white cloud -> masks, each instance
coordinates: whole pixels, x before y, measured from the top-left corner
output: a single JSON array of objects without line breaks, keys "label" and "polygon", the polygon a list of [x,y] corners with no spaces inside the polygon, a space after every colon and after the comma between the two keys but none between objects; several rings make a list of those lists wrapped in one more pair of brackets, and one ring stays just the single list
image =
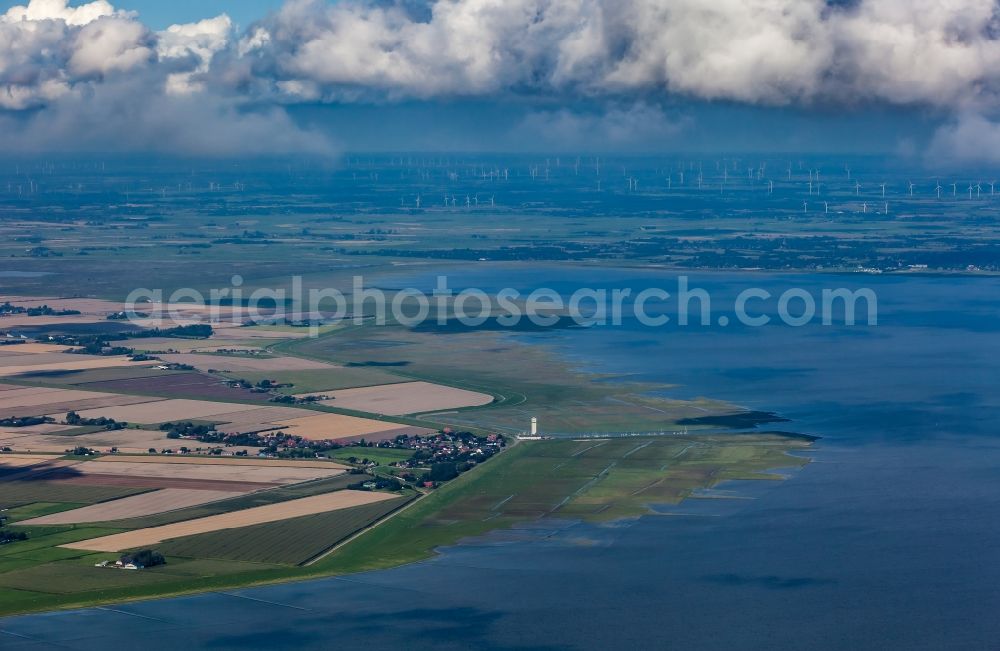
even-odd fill
[{"label": "white cloud", "polygon": [[193,69],[172,73],[167,76],[167,92],[173,94],[184,94],[196,92],[204,89],[204,85],[194,78],[207,72],[215,54],[228,46],[233,30],[232,21],[225,13],[216,17],[186,24],[175,24],[157,34],[157,53],[160,60],[177,59],[191,59],[194,65]]},{"label": "white cloud", "polygon": [[[239,35],[226,15],[153,32],[135,15],[101,0],[70,7],[65,0],[33,0],[0,15],[0,109],[49,111],[99,92],[104,85],[141,87],[153,102],[163,96],[206,97],[206,105],[247,115],[267,115],[258,107],[307,102],[380,102],[413,99],[486,98],[498,96],[571,101],[581,99],[613,107],[608,121],[566,111],[540,112],[525,123],[548,124],[554,132],[599,128],[609,142],[634,136],[616,132],[616,120],[645,120],[669,130],[671,120],[655,119],[648,113],[667,96],[770,105],[837,106],[867,103],[926,106],[967,115],[1000,112],[1000,17],[997,0],[631,0],[292,0]],[[955,126],[941,138],[957,140],[962,130]]]},{"label": "white cloud", "polygon": [[631,93],[675,93],[699,98],[773,104],[871,101],[942,106],[995,101],[1000,75],[994,64],[1000,54],[1000,23],[995,0],[866,0],[836,5],[823,0],[594,0],[431,0],[428,12],[414,13],[401,3],[346,1],[333,4],[312,0],[289,0],[281,11],[261,22],[241,44],[239,55],[252,58],[248,73],[258,91],[311,86],[330,101],[387,97],[481,96],[499,92],[613,96]]},{"label": "white cloud", "polygon": [[77,31],[72,45],[73,51],[67,62],[67,67],[70,73],[83,77],[117,71],[127,71],[148,63],[153,59],[154,53],[152,48],[148,30],[141,24],[126,18],[110,17],[101,17],[84,25]]},{"label": "white cloud", "polygon": [[6,22],[52,20],[60,20],[71,26],[81,26],[103,17],[122,13],[116,11],[112,5],[104,0],[98,0],[75,7],[68,7],[68,0],[31,0],[27,6],[20,5],[10,8],[2,18]]},{"label": "white cloud", "polygon": [[[225,15],[189,24],[173,25],[159,34],[151,31],[132,13],[119,11],[103,0],[69,8],[64,0],[33,0],[26,6],[14,7],[0,17],[0,107],[9,113],[0,115],[0,145],[11,151],[151,151],[181,154],[222,155],[308,152],[326,154],[333,151],[327,137],[298,128],[280,107],[246,106],[239,96],[215,93],[199,79],[209,71],[213,56],[231,43],[232,23]],[[16,114],[22,109],[37,109],[30,114]]]}]

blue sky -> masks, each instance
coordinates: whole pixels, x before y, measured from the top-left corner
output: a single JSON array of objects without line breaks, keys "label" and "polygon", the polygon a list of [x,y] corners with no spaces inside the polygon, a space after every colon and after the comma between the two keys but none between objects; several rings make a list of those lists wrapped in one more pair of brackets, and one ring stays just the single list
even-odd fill
[{"label": "blue sky", "polygon": [[221,13],[226,13],[238,24],[244,27],[282,5],[280,0],[124,0],[114,4],[123,8],[138,11],[144,22],[154,29],[163,29],[171,24],[192,22]]},{"label": "blue sky", "polygon": [[[244,27],[281,5],[281,0],[122,0],[111,3],[119,8],[138,11],[143,22],[153,29],[161,30],[172,24],[196,21],[222,13],[228,14],[234,22]],[[0,0],[0,9],[5,11],[12,6],[25,4],[28,0]]]}]

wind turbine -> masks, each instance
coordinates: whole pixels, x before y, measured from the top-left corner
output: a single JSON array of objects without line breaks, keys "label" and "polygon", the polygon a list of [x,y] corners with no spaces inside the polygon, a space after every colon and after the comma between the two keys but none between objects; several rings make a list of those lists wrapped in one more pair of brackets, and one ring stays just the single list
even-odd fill
[{"label": "wind turbine", "polygon": [[884,199],[885,197],[885,193],[886,183],[882,182],[884,183],[879,184],[881,185],[882,198]]},{"label": "wind turbine", "polygon": [[957,197],[957,183],[952,182],[953,190],[953,197]]},{"label": "wind turbine", "polygon": [[856,181],[855,188],[856,192],[856,196],[860,196],[860,182]]},{"label": "wind turbine", "polygon": [[935,189],[936,189],[937,197],[940,200],[941,196],[942,187],[939,182],[938,182]]},{"label": "wind turbine", "polygon": [[982,188],[980,183],[977,183],[976,187],[976,191],[977,199],[981,198],[981,192]]},{"label": "wind turbine", "polygon": [[911,198],[913,197],[915,184],[911,181],[909,183],[909,193]]},{"label": "wind turbine", "polygon": [[969,187],[968,185],[969,198],[971,201],[972,197],[973,189],[974,189],[973,185],[970,183]]}]

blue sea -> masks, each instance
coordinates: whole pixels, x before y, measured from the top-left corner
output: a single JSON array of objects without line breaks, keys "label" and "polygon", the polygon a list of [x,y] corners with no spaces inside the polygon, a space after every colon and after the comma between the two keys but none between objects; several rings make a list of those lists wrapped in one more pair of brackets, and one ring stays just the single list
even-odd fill
[{"label": "blue sea", "polygon": [[[570,522],[535,523],[442,550],[435,559],[392,570],[298,583],[0,620],[0,649],[143,649],[596,649],[619,648],[699,650],[748,649],[996,649],[1000,647],[1000,330],[997,320],[1000,278],[848,274],[690,273],[690,283],[711,293],[713,315],[727,313],[737,292],[753,285],[777,294],[788,288],[871,288],[878,296],[878,325],[809,325],[646,327],[628,319],[623,325],[517,334],[526,343],[551,347],[586,370],[665,385],[664,396],[717,398],[789,418],[780,428],[822,437],[809,455],[814,461],[782,482],[744,482],[721,486],[712,499],[692,499],[666,513],[606,528]],[[676,273],[661,270],[488,264],[402,272],[382,284],[431,288],[437,273],[448,273],[452,286],[529,289],[546,285],[566,294],[580,287],[675,287]]]}]

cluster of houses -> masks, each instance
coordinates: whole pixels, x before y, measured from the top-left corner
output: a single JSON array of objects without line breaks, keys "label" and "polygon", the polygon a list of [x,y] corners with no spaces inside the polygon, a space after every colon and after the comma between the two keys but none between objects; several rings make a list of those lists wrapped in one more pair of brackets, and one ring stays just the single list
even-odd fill
[{"label": "cluster of houses", "polygon": [[131,570],[140,570],[167,563],[164,558],[159,552],[149,550],[144,550],[137,552],[124,554],[116,561],[106,560],[95,564],[95,567],[108,567],[116,569]]},{"label": "cluster of houses", "polygon": [[490,434],[481,436],[468,432],[455,432],[447,428],[438,433],[424,436],[416,435],[412,436],[400,435],[393,440],[380,442],[376,447],[412,450],[416,451],[411,459],[395,462],[391,465],[401,468],[417,468],[440,462],[467,463],[471,465],[485,461],[501,450],[505,444],[504,438],[498,434]]}]

